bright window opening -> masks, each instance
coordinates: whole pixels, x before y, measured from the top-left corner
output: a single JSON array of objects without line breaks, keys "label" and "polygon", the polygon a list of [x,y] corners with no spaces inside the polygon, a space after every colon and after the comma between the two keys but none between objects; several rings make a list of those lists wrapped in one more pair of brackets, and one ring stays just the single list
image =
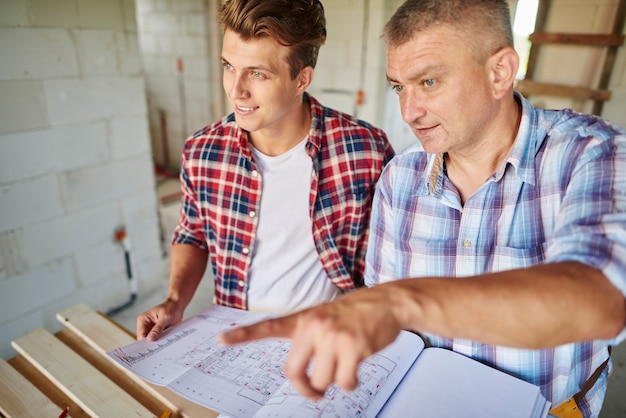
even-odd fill
[{"label": "bright window opening", "polygon": [[528,38],[534,31],[535,23],[539,0],[518,0],[516,6],[513,29],[515,48],[520,57],[520,67],[517,75],[517,79],[522,79],[525,77],[531,44]]}]

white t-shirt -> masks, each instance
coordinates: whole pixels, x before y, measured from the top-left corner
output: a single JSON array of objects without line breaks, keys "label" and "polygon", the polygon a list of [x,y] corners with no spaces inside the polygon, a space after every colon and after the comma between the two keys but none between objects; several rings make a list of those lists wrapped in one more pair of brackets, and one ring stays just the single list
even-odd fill
[{"label": "white t-shirt", "polygon": [[340,289],[333,284],[324,271],[313,240],[309,200],[312,170],[312,161],[305,151],[306,139],[290,150],[278,156],[267,156],[251,146],[252,153],[261,177],[262,189],[256,237],[249,272],[248,309],[254,311],[266,311],[278,313],[285,313],[315,305],[333,299],[341,293]]}]

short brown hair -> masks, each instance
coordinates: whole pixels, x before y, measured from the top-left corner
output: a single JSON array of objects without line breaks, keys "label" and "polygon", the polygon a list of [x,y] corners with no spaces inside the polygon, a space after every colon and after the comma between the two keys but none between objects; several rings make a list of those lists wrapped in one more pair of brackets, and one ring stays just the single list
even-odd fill
[{"label": "short brown hair", "polygon": [[418,33],[436,25],[447,25],[460,31],[468,43],[476,60],[481,61],[501,49],[508,46],[513,47],[513,39],[510,10],[506,0],[406,0],[397,10],[384,27],[382,37],[388,46],[400,46],[409,41]]},{"label": "short brown hair", "polygon": [[236,33],[244,40],[257,39],[265,37],[270,37],[278,43],[291,49],[288,56],[292,80],[296,77],[302,68],[308,66],[315,67],[320,47],[326,41],[326,24],[323,6],[319,0],[228,0],[219,8],[218,21],[223,31],[230,30]]}]

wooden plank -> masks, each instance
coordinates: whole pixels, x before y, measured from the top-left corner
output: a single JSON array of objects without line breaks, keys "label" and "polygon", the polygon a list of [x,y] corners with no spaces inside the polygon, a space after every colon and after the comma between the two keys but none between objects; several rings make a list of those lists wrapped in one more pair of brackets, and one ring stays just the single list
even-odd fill
[{"label": "wooden plank", "polygon": [[579,87],[569,86],[553,83],[536,82],[528,79],[524,79],[522,80],[518,80],[515,88],[525,96],[534,94],[537,95],[546,95],[583,100],[606,101],[610,100],[611,96],[610,90],[594,89]]},{"label": "wooden plank", "polygon": [[73,399],[68,396],[53,382],[45,376],[27,359],[23,356],[19,354],[8,360],[8,363],[36,387],[53,402],[60,407],[70,406],[70,416],[73,418],[91,418]]},{"label": "wooden plank", "polygon": [[[616,6],[612,31],[606,34],[558,33],[551,33],[545,31],[548,12],[551,5],[551,0],[539,0],[534,33],[528,38],[531,42],[525,78],[522,82],[518,82],[518,90],[527,96],[534,94],[540,94],[594,101],[592,114],[601,115],[604,103],[610,99],[611,93],[608,89],[609,83],[614,66],[618,49],[624,44],[625,38],[623,30],[626,19],[626,0],[619,0]],[[599,81],[595,89],[561,85],[553,83],[543,83],[531,81],[534,77],[541,46],[546,43],[553,43],[602,47],[606,49]]]},{"label": "wooden plank", "polygon": [[538,32],[530,35],[529,39],[532,43],[541,44],[549,43],[591,46],[598,46],[602,47],[611,46],[620,46],[624,43],[625,35],[617,34],[591,34],[569,33],[552,33]]},{"label": "wooden plank", "polygon": [[172,412],[186,418],[196,417],[200,416],[210,418],[218,417],[218,413],[186,399],[178,395],[165,387],[154,385],[129,372],[108,356],[106,352],[130,343],[135,340],[128,331],[107,317],[95,311],[85,304],[79,304],[57,314],[57,318],[67,328],[84,340],[87,344],[102,355],[110,365],[114,367],[164,405]]},{"label": "wooden plank", "polygon": [[[109,359],[98,351],[94,350],[89,344],[69,329],[65,328],[54,335],[60,340],[106,376],[124,391],[152,412],[155,416],[160,417],[164,412],[173,410],[167,405],[160,401],[130,378],[125,371],[111,365]],[[173,413],[172,418],[180,418],[180,415]]]},{"label": "wooden plank", "polygon": [[57,417],[63,410],[47,397],[22,375],[8,363],[4,359],[0,358],[0,413],[7,418],[26,418]]},{"label": "wooden plank", "polygon": [[97,417],[120,417],[124,416],[143,417],[154,417],[151,412],[125,392],[93,366],[43,328],[40,328],[13,341],[12,345],[21,355],[25,357],[90,415]]}]

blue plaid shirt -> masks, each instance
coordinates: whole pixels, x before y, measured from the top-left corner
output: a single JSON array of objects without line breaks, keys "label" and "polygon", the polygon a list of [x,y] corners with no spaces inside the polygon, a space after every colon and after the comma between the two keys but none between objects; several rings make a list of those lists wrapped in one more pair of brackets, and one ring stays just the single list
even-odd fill
[{"label": "blue plaid shirt", "polygon": [[[567,110],[557,111],[535,109],[522,96],[516,95],[523,108],[522,120],[512,152],[508,159],[462,207],[456,190],[444,174],[440,158],[425,153],[418,143],[394,158],[381,175],[374,200],[366,265],[365,281],[368,286],[401,278],[427,276],[466,276],[525,267],[541,263],[575,260],[599,269],[626,295],[626,131],[604,119]],[[544,396],[556,406],[573,396],[592,373],[607,357],[607,346],[622,341],[626,336],[624,331],[614,341],[592,341],[539,350],[524,350],[483,344],[473,341],[426,335],[432,345],[447,348],[481,361],[539,386]],[[606,389],[607,369],[579,407],[585,416],[595,416],[599,413]]]}]

